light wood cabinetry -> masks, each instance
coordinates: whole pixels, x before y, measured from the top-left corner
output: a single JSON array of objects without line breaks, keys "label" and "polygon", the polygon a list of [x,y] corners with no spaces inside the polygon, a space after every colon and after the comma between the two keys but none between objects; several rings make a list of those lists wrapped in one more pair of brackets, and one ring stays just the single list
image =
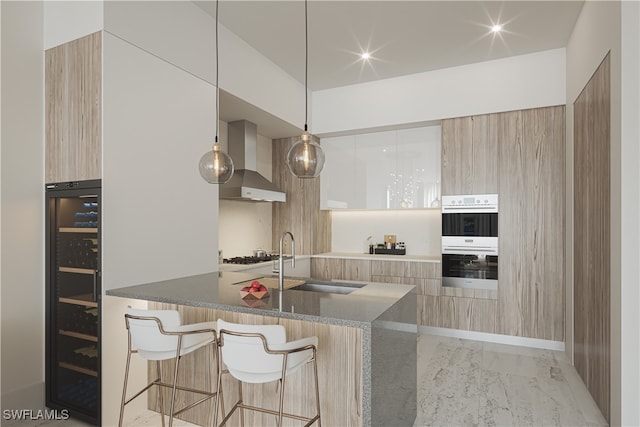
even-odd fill
[{"label": "light wood cabinetry", "polygon": [[438,319],[439,307],[439,298],[442,290],[448,289],[441,287],[441,264],[437,262],[426,262],[394,260],[390,261],[371,259],[326,258],[311,258],[311,277],[320,280],[358,280],[384,283],[407,284],[416,286],[417,309],[417,321],[419,326],[439,326],[446,327],[443,323],[452,324],[452,321],[442,322]]},{"label": "light wood cabinetry", "polygon": [[499,229],[499,288],[497,333],[560,341],[564,339],[564,124],[564,107],[559,106],[499,114],[498,118],[502,132],[499,139],[499,194],[500,198]]},{"label": "light wood cabinetry", "polygon": [[497,136],[501,127],[496,123],[498,115],[492,114],[443,120],[441,124],[442,132],[442,195],[472,194],[494,194],[498,192],[498,163],[498,147]]},{"label": "light wood cabinetry", "polygon": [[321,209],[383,209],[430,208],[440,200],[440,126],[434,126],[416,128],[354,135],[322,139],[322,145],[326,154],[326,162],[325,169],[321,175]]},{"label": "light wood cabinetry", "polygon": [[358,260],[338,258],[312,258],[311,267],[311,277],[321,280],[352,280],[371,281],[371,261],[367,260]]},{"label": "light wood cabinetry", "polygon": [[[295,238],[297,255],[329,252],[331,245],[331,212],[320,210],[320,179],[301,179],[293,176],[285,163],[289,148],[300,138],[296,137],[273,139],[272,158],[272,178],[274,185],[286,193],[286,203],[272,203],[272,239],[276,245],[284,231],[291,231]],[[290,240],[286,239],[287,246]]]},{"label": "light wood cabinetry", "polygon": [[45,183],[101,179],[101,135],[102,131],[101,92],[101,33],[98,32],[45,51],[45,118],[46,122],[45,139]]},{"label": "light wood cabinetry", "polygon": [[442,194],[466,194],[497,193],[499,197],[499,282],[497,291],[447,288],[441,288],[440,295],[429,295],[423,299],[422,318],[426,325],[560,341],[564,339],[564,106],[534,109],[444,120],[442,124]]},{"label": "light wood cabinetry", "polygon": [[611,391],[610,386],[611,358],[611,219],[610,208],[611,164],[611,133],[610,56],[606,56],[574,104],[574,275],[574,353],[575,367],[606,419],[610,420]]}]

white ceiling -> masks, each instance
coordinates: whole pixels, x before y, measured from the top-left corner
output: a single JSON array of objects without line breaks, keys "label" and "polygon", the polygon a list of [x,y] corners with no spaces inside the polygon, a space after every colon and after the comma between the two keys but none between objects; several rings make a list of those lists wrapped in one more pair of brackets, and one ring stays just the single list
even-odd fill
[{"label": "white ceiling", "polygon": [[[584,1],[345,1],[309,0],[308,7],[309,46],[309,66],[308,87],[314,91],[379,79],[388,78],[551,49],[565,47]],[[219,18],[220,22],[300,82],[304,84],[304,2],[300,0],[276,1],[223,0],[219,5]],[[213,16],[215,1],[208,0],[195,2]],[[358,59],[363,49],[369,49],[373,58],[367,63]],[[500,35],[491,34],[490,27],[495,23],[503,24],[504,30]]]}]

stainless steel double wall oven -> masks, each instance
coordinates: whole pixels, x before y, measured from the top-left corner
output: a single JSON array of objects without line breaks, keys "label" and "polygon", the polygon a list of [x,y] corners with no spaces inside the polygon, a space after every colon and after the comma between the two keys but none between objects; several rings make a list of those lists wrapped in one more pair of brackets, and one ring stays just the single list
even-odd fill
[{"label": "stainless steel double wall oven", "polygon": [[482,195],[468,195],[442,196],[442,286],[477,289],[497,289],[498,281],[498,194],[484,194]]}]

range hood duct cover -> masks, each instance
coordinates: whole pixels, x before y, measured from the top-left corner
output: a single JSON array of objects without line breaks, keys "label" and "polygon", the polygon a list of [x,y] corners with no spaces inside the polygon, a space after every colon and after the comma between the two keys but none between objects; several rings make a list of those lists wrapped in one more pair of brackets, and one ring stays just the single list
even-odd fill
[{"label": "range hood duct cover", "polygon": [[228,123],[228,152],[235,164],[235,171],[231,179],[226,183],[219,186],[219,198],[223,200],[264,201],[286,202],[286,194],[278,189],[275,185],[257,172],[257,125],[245,120],[241,120]]}]

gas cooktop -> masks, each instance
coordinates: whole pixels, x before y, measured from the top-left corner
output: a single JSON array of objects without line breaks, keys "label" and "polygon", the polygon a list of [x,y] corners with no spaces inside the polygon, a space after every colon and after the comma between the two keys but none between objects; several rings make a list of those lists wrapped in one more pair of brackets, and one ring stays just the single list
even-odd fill
[{"label": "gas cooktop", "polygon": [[252,256],[244,256],[228,258],[223,259],[223,263],[227,264],[252,264],[271,261],[279,259],[279,256],[274,254],[275,255],[268,255],[260,257]]}]

